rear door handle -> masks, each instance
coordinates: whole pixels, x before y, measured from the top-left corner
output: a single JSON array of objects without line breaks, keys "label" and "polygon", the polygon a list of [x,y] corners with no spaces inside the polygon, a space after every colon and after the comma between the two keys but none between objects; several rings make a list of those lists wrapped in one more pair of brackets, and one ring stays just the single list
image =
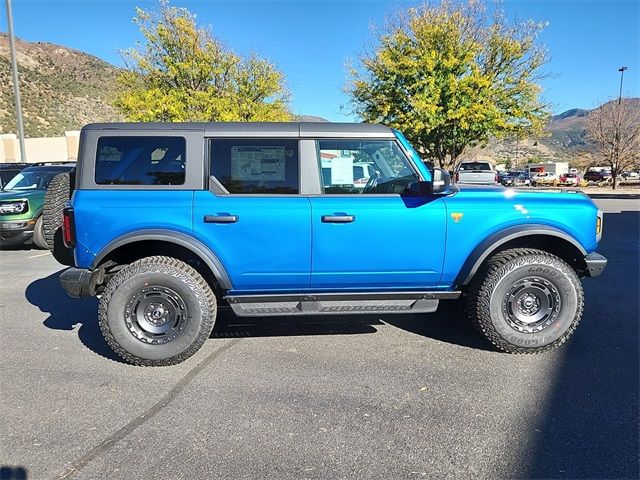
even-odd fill
[{"label": "rear door handle", "polygon": [[343,214],[345,215],[323,215],[320,220],[324,223],[350,223],[355,221],[355,215],[349,215]]},{"label": "rear door handle", "polygon": [[239,215],[204,215],[204,223],[235,223],[239,221]]}]

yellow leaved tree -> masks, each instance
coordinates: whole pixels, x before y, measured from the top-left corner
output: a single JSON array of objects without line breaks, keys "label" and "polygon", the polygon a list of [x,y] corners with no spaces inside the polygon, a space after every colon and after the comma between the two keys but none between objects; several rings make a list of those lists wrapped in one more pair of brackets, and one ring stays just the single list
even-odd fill
[{"label": "yellow leaved tree", "polygon": [[284,84],[284,75],[270,62],[255,55],[242,57],[230,51],[205,28],[198,26],[194,15],[184,8],[172,7],[164,0],[160,4],[158,11],[152,12],[137,8],[135,20],[145,40],[138,47],[121,52],[126,68],[118,78],[119,91],[114,105],[131,121],[288,121],[292,117],[288,107],[289,96]]},{"label": "yellow leaved tree", "polygon": [[526,137],[540,134],[549,115],[548,109],[539,98],[541,89],[537,83],[541,75],[540,68],[547,60],[546,51],[537,43],[537,37],[544,25],[532,22],[509,22],[497,6],[493,14],[489,15],[485,6],[477,0],[459,3],[445,1],[437,5],[429,3],[399,14],[377,33],[374,46],[360,58],[361,65],[350,69],[351,81],[347,88],[353,109],[364,121],[384,123],[402,131],[426,159],[436,160],[442,168],[453,168],[466,147],[481,145],[493,137],[510,136]]}]

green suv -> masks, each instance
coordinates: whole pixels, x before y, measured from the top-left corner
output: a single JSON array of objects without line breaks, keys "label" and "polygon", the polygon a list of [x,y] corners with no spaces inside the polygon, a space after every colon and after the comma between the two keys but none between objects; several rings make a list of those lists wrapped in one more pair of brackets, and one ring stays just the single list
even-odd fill
[{"label": "green suv", "polygon": [[42,214],[45,194],[49,184],[56,175],[73,170],[76,166],[73,162],[63,164],[52,164],[27,167],[10,180],[4,187],[0,193],[0,248],[33,242],[38,248],[47,248],[44,233],[43,218]]}]

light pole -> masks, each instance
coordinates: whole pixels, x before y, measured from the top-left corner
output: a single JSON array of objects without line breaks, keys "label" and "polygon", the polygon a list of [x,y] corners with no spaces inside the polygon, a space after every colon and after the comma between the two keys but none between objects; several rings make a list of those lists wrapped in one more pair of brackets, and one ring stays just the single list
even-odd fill
[{"label": "light pole", "polygon": [[612,166],[613,183],[612,186],[615,191],[617,180],[617,170],[619,166],[619,154],[620,132],[620,127],[619,123],[621,112],[620,113],[621,107],[620,108],[621,103],[624,71],[628,69],[624,66],[617,69],[621,74],[619,95],[615,126],[614,143],[614,163]]},{"label": "light pole", "polygon": [[19,141],[21,157],[22,162],[26,162],[26,153],[24,141],[24,129],[21,105],[17,64],[17,58],[14,38],[12,13],[10,0],[6,0],[7,21],[8,27],[9,40],[11,57],[12,69],[13,86],[15,102],[16,116]]},{"label": "light pole", "polygon": [[623,79],[624,71],[628,69],[628,67],[624,66],[622,67],[621,67],[617,70],[621,73],[620,86],[619,95],[619,99],[618,104],[622,103],[621,102],[622,92],[623,83]]}]

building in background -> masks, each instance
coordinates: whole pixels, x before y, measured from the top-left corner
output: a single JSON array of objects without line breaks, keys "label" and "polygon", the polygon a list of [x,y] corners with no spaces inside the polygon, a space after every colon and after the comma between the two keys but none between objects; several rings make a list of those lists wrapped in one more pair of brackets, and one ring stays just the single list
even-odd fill
[{"label": "building in background", "polygon": [[545,163],[532,163],[525,165],[529,173],[533,173],[548,172],[554,173],[558,177],[569,172],[569,162],[547,162]]},{"label": "building in background", "polygon": [[[80,131],[67,131],[63,137],[25,138],[26,160],[27,163],[45,162],[54,162],[77,161],[79,140]],[[22,162],[18,139],[15,134],[2,134],[0,137],[0,163],[11,163]]]}]

